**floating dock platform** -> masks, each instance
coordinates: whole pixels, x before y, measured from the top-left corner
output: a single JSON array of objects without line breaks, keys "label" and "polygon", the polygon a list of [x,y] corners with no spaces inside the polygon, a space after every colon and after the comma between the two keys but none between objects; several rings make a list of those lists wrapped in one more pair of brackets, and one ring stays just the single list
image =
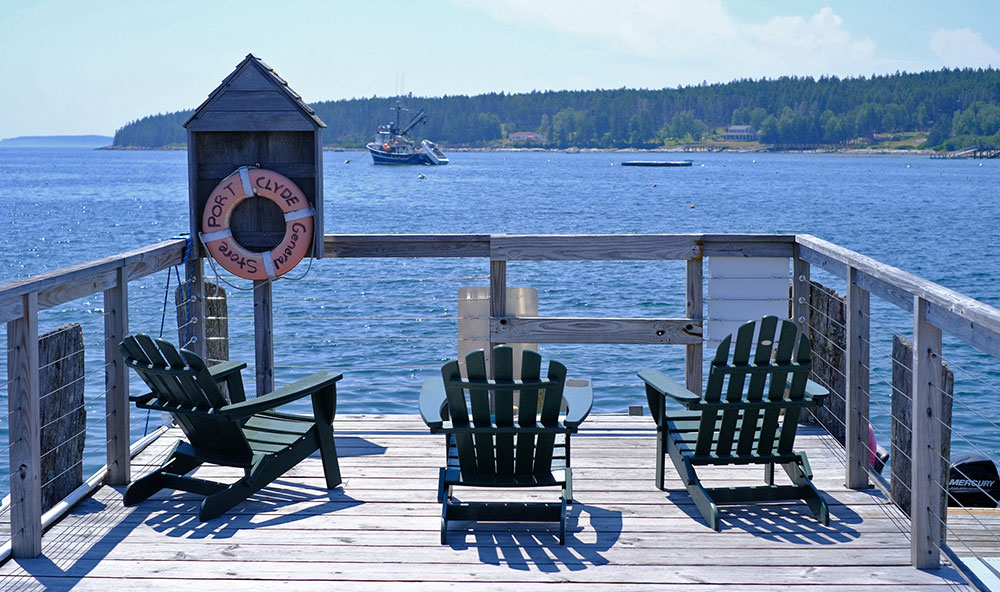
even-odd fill
[{"label": "floating dock platform", "polygon": [[662,161],[656,161],[636,160],[634,161],[626,161],[622,162],[622,166],[653,167],[687,167],[692,166],[692,160]]}]

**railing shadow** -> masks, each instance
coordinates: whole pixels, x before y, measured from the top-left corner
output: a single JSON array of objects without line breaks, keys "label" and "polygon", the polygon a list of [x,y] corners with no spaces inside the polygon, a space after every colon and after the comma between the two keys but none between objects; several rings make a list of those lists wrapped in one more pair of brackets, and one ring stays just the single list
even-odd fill
[{"label": "railing shadow", "polygon": [[[609,550],[620,538],[622,531],[622,513],[577,502],[568,508],[565,545],[558,544],[558,526],[535,523],[514,526],[508,530],[497,531],[495,523],[488,526],[494,529],[487,531],[485,523],[458,521],[449,522],[449,545],[456,551],[476,547],[482,563],[499,566],[504,565],[511,569],[519,571],[529,571],[534,568],[543,573],[555,573],[563,571],[581,571],[593,566],[605,565],[610,561],[600,554]],[[581,516],[588,515],[589,530],[581,524]],[[473,538],[472,544],[465,542],[470,533]],[[465,531],[461,530],[461,525],[467,525]]]},{"label": "railing shadow", "polygon": [[[102,515],[100,520],[43,537],[43,553],[40,557],[11,560],[19,567],[0,580],[0,590],[69,589],[75,586],[84,578],[140,525],[145,525],[169,537],[199,539],[233,537],[237,532],[281,525],[320,515],[338,512],[365,503],[348,496],[340,486],[333,490],[278,478],[220,518],[204,522],[197,520],[202,497],[166,489],[135,506],[128,508],[121,506],[124,487],[113,488],[117,493],[103,499],[88,498],[77,504],[63,521],[94,514]],[[386,448],[358,437],[337,436],[338,456],[342,458],[384,454]],[[282,513],[281,509],[295,504],[305,504],[301,508],[289,513]]]},{"label": "railing shadow", "polygon": [[[70,529],[56,537],[46,537],[43,541],[43,554],[36,558],[11,560],[19,566],[0,582],[0,590],[71,589],[79,583],[140,525],[145,525],[170,537],[187,538],[229,538],[239,531],[289,523],[317,515],[340,511],[363,503],[345,494],[342,489],[331,490],[299,484],[289,487],[287,483],[278,480],[236,508],[235,512],[207,522],[199,522],[197,515],[200,499],[189,496],[172,495],[166,498],[151,498],[131,508],[122,508],[119,496],[113,503],[90,499],[83,502],[70,515],[77,516],[100,513],[112,518],[101,521],[107,526],[88,524],[84,531],[74,532]],[[289,504],[325,500],[317,505],[310,505],[300,510],[259,520],[254,518]],[[102,528],[105,533],[95,540]],[[124,488],[114,488],[122,494]]]}]

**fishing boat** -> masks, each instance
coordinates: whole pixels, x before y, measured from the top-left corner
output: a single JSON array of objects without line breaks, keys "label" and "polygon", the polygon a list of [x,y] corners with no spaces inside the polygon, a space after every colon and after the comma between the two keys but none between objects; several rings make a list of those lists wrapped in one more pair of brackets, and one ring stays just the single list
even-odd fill
[{"label": "fishing boat", "polygon": [[374,164],[407,165],[425,164],[432,165],[443,165],[449,162],[447,156],[432,142],[426,139],[418,144],[406,135],[418,124],[426,121],[426,114],[422,109],[404,126],[400,127],[401,115],[407,110],[399,104],[391,108],[397,113],[395,119],[386,125],[379,125],[373,142],[366,145],[372,156]]}]

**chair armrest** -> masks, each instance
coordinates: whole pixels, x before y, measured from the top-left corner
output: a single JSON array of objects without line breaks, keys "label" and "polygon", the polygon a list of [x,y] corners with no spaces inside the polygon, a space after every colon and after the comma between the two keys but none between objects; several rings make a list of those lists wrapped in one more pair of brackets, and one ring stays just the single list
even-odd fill
[{"label": "chair armrest", "polygon": [[[568,428],[577,428],[586,418],[589,414],[591,410],[593,402],[593,391],[592,386],[589,380],[567,380],[563,392],[563,397],[567,406],[567,413],[563,423]],[[582,385],[571,385],[575,382],[586,383]]]},{"label": "chair armrest", "polygon": [[268,394],[245,401],[231,404],[220,408],[218,412],[224,416],[241,417],[247,417],[260,412],[269,410],[312,394],[332,385],[343,378],[342,374],[335,374],[327,372],[320,372],[280,388]]},{"label": "chair armrest", "polygon": [[248,365],[244,362],[234,361],[224,361],[207,368],[210,374],[216,383],[226,382],[228,394],[231,402],[235,404],[246,400],[242,378],[240,372]]},{"label": "chair armrest", "polygon": [[443,421],[443,413],[446,403],[446,395],[443,382],[440,378],[431,378],[425,380],[421,389],[419,397],[419,409],[421,417],[426,424],[433,430],[441,428]]},{"label": "chair armrest", "polygon": [[807,380],[805,391],[807,396],[808,397],[817,402],[818,405],[822,406],[829,394],[828,389],[822,385],[812,381],[813,380]]},{"label": "chair armrest", "polygon": [[701,399],[699,396],[687,390],[686,388],[657,370],[644,370],[638,372],[638,376],[646,385],[662,395],[668,396],[684,405],[685,408],[692,409]]},{"label": "chair armrest", "polygon": [[[805,388],[805,399],[815,401],[817,405],[822,406],[829,394],[828,389],[824,386],[811,380],[807,380]],[[791,389],[791,376],[789,376],[786,386],[786,390]]]},{"label": "chair armrest", "polygon": [[210,374],[211,374],[213,379],[219,382],[228,378],[231,374],[236,373],[247,367],[247,363],[238,361],[224,361],[207,368]]}]

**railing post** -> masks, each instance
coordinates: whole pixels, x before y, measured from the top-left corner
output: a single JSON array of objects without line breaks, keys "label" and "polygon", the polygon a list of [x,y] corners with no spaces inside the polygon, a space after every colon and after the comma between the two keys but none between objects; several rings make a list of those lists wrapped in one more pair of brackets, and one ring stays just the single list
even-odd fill
[{"label": "railing post", "polygon": [[845,486],[852,489],[865,489],[869,487],[868,473],[869,447],[868,428],[869,424],[870,362],[870,294],[857,285],[857,270],[852,266],[849,270],[846,302],[847,316],[846,365],[846,402],[845,433],[846,465]]},{"label": "railing post", "polygon": [[11,540],[12,557],[36,557],[41,554],[41,464],[38,332],[38,296],[35,291],[22,296],[23,316],[8,323],[8,361],[9,457],[11,507],[10,514]]},{"label": "railing post", "polygon": [[[686,285],[686,318],[702,321],[703,327],[703,259],[699,258],[687,260]],[[685,350],[685,372],[686,388],[696,394],[702,393],[703,352],[703,341],[696,344],[688,344]]]},{"label": "railing post", "polygon": [[795,244],[795,255],[792,259],[793,276],[792,287],[792,319],[803,333],[809,336],[810,326],[810,311],[809,307],[810,299],[810,263],[798,257],[799,244]]},{"label": "railing post", "polygon": [[[503,317],[507,315],[507,305],[506,298],[507,294],[506,279],[506,260],[490,260],[490,318]],[[492,330],[490,333],[490,350],[486,352],[488,367],[492,368],[492,348],[499,343],[493,341]]]},{"label": "railing post", "polygon": [[124,266],[117,268],[116,286],[104,291],[106,412],[108,485],[123,485],[128,483],[130,479],[129,386],[128,371],[118,346],[128,333],[128,314],[127,279]]},{"label": "railing post", "polygon": [[940,421],[942,368],[942,335],[940,329],[927,322],[927,301],[914,295],[914,326],[912,410],[911,479],[911,559],[913,566],[919,569],[937,569],[940,564],[940,490],[944,485],[943,465],[939,457],[942,449]]},{"label": "railing post", "polygon": [[[268,280],[254,280],[254,317],[256,388],[256,395],[261,396],[274,391],[273,324],[272,295],[272,282]],[[198,323],[202,328],[206,323]]]}]

